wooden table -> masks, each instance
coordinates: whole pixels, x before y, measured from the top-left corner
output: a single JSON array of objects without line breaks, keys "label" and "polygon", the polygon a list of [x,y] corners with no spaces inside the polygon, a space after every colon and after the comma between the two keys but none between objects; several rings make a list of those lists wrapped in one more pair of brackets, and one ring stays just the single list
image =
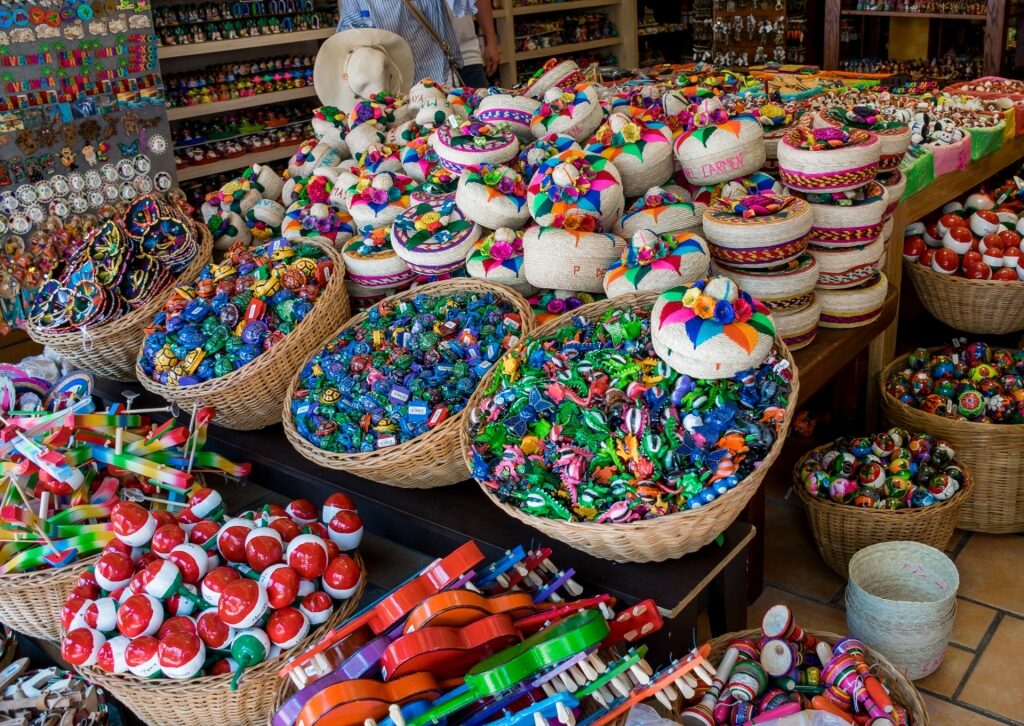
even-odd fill
[{"label": "wooden table", "polygon": [[[400,489],[374,483],[348,473],[326,469],[303,458],[288,443],[279,424],[258,431],[238,432],[211,426],[207,446],[233,460],[253,463],[251,478],[265,488],[289,498],[304,497],[319,505],[332,492],[343,491],[354,497],[367,530],[410,549],[435,557],[447,554],[468,539],[475,539],[489,557],[497,557],[511,546],[536,544],[549,545],[555,550],[554,561],[564,568],[575,568],[578,579],[627,603],[652,598],[671,625],[653,650],[657,659],[669,651],[679,654],[694,646],[695,621],[700,613],[707,610],[713,635],[746,628],[747,549],[755,534],[752,524],[736,522],[724,532],[720,545],[713,543],[695,553],[667,563],[616,563],[595,558],[557,542],[501,513],[486,497],[474,480],[430,490]],[[137,384],[124,384],[96,379],[96,393],[102,400],[123,402],[122,391],[129,390],[142,393],[134,404],[138,409],[161,405],[161,401]]]}]

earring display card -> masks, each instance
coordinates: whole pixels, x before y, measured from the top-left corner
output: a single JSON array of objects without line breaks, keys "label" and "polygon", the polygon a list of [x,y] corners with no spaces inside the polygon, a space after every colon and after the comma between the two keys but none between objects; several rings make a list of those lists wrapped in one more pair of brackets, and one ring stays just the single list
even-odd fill
[{"label": "earring display card", "polygon": [[0,241],[10,250],[12,237],[24,239],[45,226],[91,214],[106,217],[143,194],[169,190],[176,183],[163,84],[157,61],[157,46],[149,0],[34,0],[33,4],[7,3],[0,10],[0,145]]}]

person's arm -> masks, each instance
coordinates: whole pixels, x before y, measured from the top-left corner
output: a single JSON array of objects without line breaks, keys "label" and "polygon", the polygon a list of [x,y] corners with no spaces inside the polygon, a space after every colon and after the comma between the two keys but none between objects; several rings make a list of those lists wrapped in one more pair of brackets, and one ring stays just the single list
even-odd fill
[{"label": "person's arm", "polygon": [[496,72],[500,63],[500,45],[496,33],[491,0],[478,0],[476,19],[484,37],[484,47],[482,55],[487,75],[491,76]]}]

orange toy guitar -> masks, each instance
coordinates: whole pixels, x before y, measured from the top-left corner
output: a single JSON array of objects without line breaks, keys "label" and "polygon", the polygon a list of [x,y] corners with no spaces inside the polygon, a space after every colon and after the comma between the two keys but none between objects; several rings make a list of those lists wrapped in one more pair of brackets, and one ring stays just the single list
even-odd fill
[{"label": "orange toy guitar", "polygon": [[332,685],[310,698],[303,707],[296,721],[297,726],[353,726],[364,723],[367,719],[380,720],[387,715],[391,703],[402,705],[419,700],[432,700],[440,696],[442,689],[433,675],[426,673],[416,673],[384,684],[374,679],[362,679],[343,681]]},{"label": "orange toy guitar", "polygon": [[469,669],[487,657],[520,641],[522,637],[508,614],[498,614],[486,617],[462,627],[428,627],[400,636],[388,646],[381,659],[381,663],[385,680],[389,681],[412,673],[421,672],[431,673],[439,680],[464,677]]},{"label": "orange toy guitar", "polygon": [[453,589],[443,591],[429,597],[411,611],[404,627],[404,633],[410,633],[426,627],[461,627],[492,615],[505,614],[514,619],[536,612],[538,607],[528,593],[513,593],[488,597],[467,589]]}]

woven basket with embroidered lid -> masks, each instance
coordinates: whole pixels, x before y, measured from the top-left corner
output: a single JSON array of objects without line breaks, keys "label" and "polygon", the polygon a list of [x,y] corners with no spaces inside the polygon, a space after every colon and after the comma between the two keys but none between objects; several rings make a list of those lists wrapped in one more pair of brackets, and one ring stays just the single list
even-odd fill
[{"label": "woven basket with embroidered lid", "polygon": [[885,186],[887,191],[887,205],[884,213],[883,218],[891,218],[903,196],[907,186],[907,176],[897,168],[884,172],[880,172],[876,179]]},{"label": "woven basket with embroidered lid", "polygon": [[820,326],[828,328],[852,328],[867,325],[877,320],[884,305],[888,284],[884,273],[879,272],[869,280],[855,287],[842,289],[829,289],[819,288],[816,295],[821,304]]},{"label": "woven basket with embroidered lid", "polygon": [[804,192],[839,192],[855,189],[873,180],[877,172],[881,150],[881,144],[878,138],[869,132],[854,129],[849,132],[849,140],[846,145],[816,150],[804,147],[809,131],[796,127],[784,136],[778,149],[780,175],[783,182],[792,189]]},{"label": "woven basket with embroidered lid", "polygon": [[699,205],[693,202],[689,192],[677,187],[668,189],[657,186],[649,188],[630,206],[614,225],[613,232],[627,239],[642,229],[650,230],[658,234],[688,232],[702,235],[702,214],[707,205]]},{"label": "woven basket with embroidered lid", "polygon": [[592,84],[581,84],[572,89],[551,88],[543,96],[544,102],[538,110],[531,123],[531,129],[535,137],[541,138],[550,134],[567,135],[581,144],[591,137],[604,120],[604,113],[596,89]]},{"label": "woven basket with embroidered lid", "polygon": [[869,281],[877,272],[885,250],[885,243],[880,237],[870,244],[860,247],[826,249],[808,248],[808,252],[812,255],[818,264],[819,274],[818,289],[842,289],[855,287]]},{"label": "woven basket with embroidered lid", "polygon": [[523,236],[523,275],[532,286],[540,288],[581,291],[595,293],[603,292],[603,282],[606,272],[621,257],[627,241],[613,234],[594,231],[570,230],[553,227],[530,226]]},{"label": "woven basket with embroidered lid", "polygon": [[[881,152],[879,162],[879,171],[897,169],[911,142],[911,131],[909,125],[903,122],[881,120],[869,128],[858,126],[854,127],[869,131],[878,137],[881,145]],[[830,127],[839,128],[848,126],[843,115],[846,110],[840,107],[834,107],[830,109],[823,109],[813,116],[813,124],[815,128]]]},{"label": "woven basket with embroidered lid", "polygon": [[462,123],[457,128],[446,123],[441,125],[430,135],[430,142],[438,156],[440,164],[455,174],[460,174],[465,167],[485,163],[500,164],[515,158],[519,150],[518,138],[511,132],[476,121]]},{"label": "woven basket with embroidered lid", "polygon": [[668,127],[658,122],[646,122],[631,118],[623,113],[612,113],[596,131],[594,141],[586,147],[586,151],[599,155],[613,162],[621,175],[624,195],[628,197],[639,196],[652,187],[665,182],[671,178],[674,165],[672,132]]},{"label": "woven basket with embroidered lid", "polygon": [[[453,197],[437,203],[424,202],[413,206],[397,218],[391,228],[392,247],[414,273],[431,276],[447,274],[463,267],[466,257],[481,234],[480,226],[468,219],[456,204]],[[437,228],[428,228],[423,221],[432,219]]]},{"label": "woven basket with embroidered lid", "polygon": [[[710,246],[712,256],[716,261],[738,269],[772,268],[784,265],[800,256],[807,248],[808,238],[813,222],[811,207],[806,201],[792,196],[754,195],[738,201],[720,200],[708,206],[703,215],[703,229]],[[761,210],[756,214],[744,212],[755,207]]]},{"label": "woven basket with embroidered lid", "polygon": [[620,259],[613,263],[605,275],[603,285],[605,294],[610,298],[640,292],[659,292],[683,285],[690,285],[695,281],[706,277],[710,258],[706,242],[700,236],[687,232],[657,235],[651,230],[644,229],[634,233]]},{"label": "woven basket with embroidered lid", "polygon": [[712,260],[712,270],[714,274],[727,276],[754,297],[762,302],[775,314],[796,312],[810,305],[818,282],[819,272],[817,263],[813,256],[806,252],[799,257],[782,266],[764,269],[742,270]]},{"label": "woven basket with embroidered lid", "polygon": [[535,139],[531,126],[532,119],[539,109],[541,102],[537,99],[527,96],[508,93],[498,93],[484,96],[481,100],[473,114],[474,118],[489,124],[506,123],[511,130],[524,143],[529,143]]},{"label": "woven basket with embroidered lid", "polygon": [[622,214],[625,203],[620,175],[613,163],[602,157],[588,152],[571,149],[550,157],[541,164],[529,182],[527,193],[527,205],[535,222],[542,226],[552,226],[558,219],[570,216],[591,216],[601,221],[600,229],[611,229]]},{"label": "woven basket with embroidered lid", "polygon": [[808,304],[802,308],[791,311],[772,311],[772,318],[775,324],[777,334],[784,341],[791,351],[800,350],[812,344],[816,338],[818,328],[820,324],[821,302],[817,295],[812,293]]},{"label": "woven basket with embroidered lid", "polygon": [[883,219],[888,203],[888,192],[886,187],[876,181],[871,181],[858,190],[857,199],[848,204],[830,202],[818,203],[813,199],[813,195],[808,199],[813,216],[813,223],[808,238],[808,244],[816,249],[831,249],[869,245],[881,236]]},{"label": "woven basket with embroidered lid", "polygon": [[677,159],[688,182],[695,185],[716,184],[750,174],[759,170],[765,164],[765,150],[762,127],[753,117],[741,116],[722,123],[699,127],[676,138],[674,149]]}]

